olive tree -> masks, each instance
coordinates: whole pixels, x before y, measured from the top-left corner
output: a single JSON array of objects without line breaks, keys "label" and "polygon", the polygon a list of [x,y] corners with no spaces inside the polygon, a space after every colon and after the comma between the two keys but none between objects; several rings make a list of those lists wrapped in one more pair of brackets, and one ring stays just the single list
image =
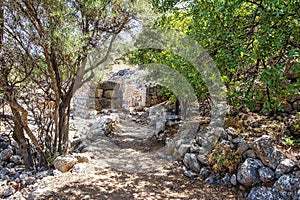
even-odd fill
[{"label": "olive tree", "polygon": [[[57,152],[61,153],[67,150],[69,123],[70,105],[74,92],[84,83],[92,79],[94,66],[87,66],[88,54],[95,48],[100,48],[105,42],[111,45],[116,35],[126,28],[133,15],[130,3],[122,1],[92,0],[20,0],[14,1],[4,0],[1,4],[1,69],[0,80],[1,92],[11,109],[10,117],[14,125],[14,137],[20,147],[27,168],[33,167],[29,150],[25,151],[28,146],[24,140],[25,136],[24,131],[34,145],[40,156],[42,164],[46,163],[45,153],[45,147],[40,143],[31,129],[28,120],[33,117],[29,115],[29,111],[37,111],[31,104],[36,103],[36,108],[45,109],[50,103],[54,104],[50,111],[51,120],[45,121],[54,129],[45,129],[51,132],[46,134],[50,137],[51,146],[46,149],[52,153]],[[106,52],[98,64],[105,61],[110,48],[106,48]],[[79,83],[75,84],[75,80],[77,75],[82,76]],[[39,123],[33,115],[34,123]]]}]

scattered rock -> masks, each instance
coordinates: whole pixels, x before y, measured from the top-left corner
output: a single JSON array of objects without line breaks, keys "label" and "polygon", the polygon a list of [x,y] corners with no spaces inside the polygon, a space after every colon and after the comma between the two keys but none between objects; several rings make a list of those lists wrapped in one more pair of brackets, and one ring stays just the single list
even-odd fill
[{"label": "scattered rock", "polygon": [[244,159],[249,158],[256,158],[256,155],[254,151],[250,149],[248,150],[243,153],[243,157]]},{"label": "scattered rock", "polygon": [[293,161],[289,159],[285,159],[281,161],[279,165],[278,165],[276,169],[275,174],[277,178],[284,174],[288,173],[295,167],[296,163]]},{"label": "scattered rock", "polygon": [[236,174],[233,174],[230,179],[230,183],[235,186],[237,185],[237,179]]},{"label": "scattered rock", "polygon": [[237,180],[243,185],[248,187],[260,182],[259,174],[258,171],[263,165],[260,160],[255,159],[251,158],[247,158],[243,164],[240,167],[237,174]]},{"label": "scattered rock", "polygon": [[109,116],[106,116],[102,117],[96,122],[92,125],[90,129],[87,133],[87,139],[91,140],[89,141],[94,141],[98,139],[102,136],[107,136],[111,134],[112,130],[112,125],[115,120]]},{"label": "scattered rock", "polygon": [[65,172],[69,171],[77,162],[77,161],[76,157],[68,155],[66,156],[61,156],[57,157],[54,161],[54,167],[60,171],[64,173]]},{"label": "scattered rock", "polygon": [[187,167],[192,170],[198,173],[200,172],[200,166],[196,156],[196,154],[191,153],[187,153],[186,155],[185,153],[184,159],[183,161],[186,166]]},{"label": "scattered rock", "polygon": [[237,145],[237,149],[240,153],[241,154],[242,154],[250,148],[249,144],[242,138],[240,137],[238,137],[234,139],[233,138],[232,143],[233,143]]},{"label": "scattered rock", "polygon": [[18,155],[12,155],[14,156],[10,157],[10,161],[17,165],[23,164],[22,163],[22,157]]},{"label": "scattered rock", "polygon": [[247,196],[248,199],[251,200],[284,200],[284,198],[280,197],[280,195],[271,188],[268,188],[264,186],[260,186],[262,187],[253,187],[250,192]]},{"label": "scattered rock", "polygon": [[4,198],[6,198],[10,196],[14,193],[15,193],[15,188],[14,188],[10,186],[6,189],[6,190],[3,195]]},{"label": "scattered rock", "polygon": [[300,171],[296,172],[292,174],[289,174],[281,176],[275,183],[274,186],[275,189],[280,190],[295,192],[298,190],[300,190]]},{"label": "scattered rock", "polygon": [[5,161],[9,160],[12,155],[13,157],[13,150],[9,148],[10,149],[4,149],[0,154],[0,160]]},{"label": "scattered rock", "polygon": [[277,165],[283,160],[285,156],[284,155],[282,152],[276,149],[271,136],[265,135],[255,140],[252,144],[252,148],[258,157],[259,157],[263,164],[267,165],[267,166],[273,168],[271,169],[276,169]]},{"label": "scattered rock", "polygon": [[273,180],[275,176],[273,171],[270,168],[266,167],[262,167],[258,170],[259,174],[260,180],[265,183],[268,182],[272,181]]},{"label": "scattered rock", "polygon": [[198,160],[201,165],[206,165],[204,166],[208,165],[208,160],[206,156],[202,154],[198,154],[197,157]]},{"label": "scattered rock", "polygon": [[203,167],[203,169],[202,167],[199,173],[200,177],[204,180],[205,179],[211,174],[211,170],[207,167]]},{"label": "scattered rock", "polygon": [[62,172],[58,170],[53,170],[53,176],[58,177],[62,175]]},{"label": "scattered rock", "polygon": [[86,172],[86,168],[87,168],[85,164],[83,163],[78,163],[74,165],[72,169],[72,173],[83,174],[87,173]]},{"label": "scattered rock", "polygon": [[184,175],[189,178],[194,178],[198,175],[197,174],[191,171],[184,171]]},{"label": "scattered rock", "polygon": [[76,158],[78,163],[89,163],[91,159],[91,158],[88,154],[84,153],[73,153],[75,154],[71,154]]},{"label": "scattered rock", "polygon": [[190,147],[190,145],[188,144],[181,144],[179,148],[178,149],[178,153],[180,157],[182,157],[186,154],[189,153]]}]

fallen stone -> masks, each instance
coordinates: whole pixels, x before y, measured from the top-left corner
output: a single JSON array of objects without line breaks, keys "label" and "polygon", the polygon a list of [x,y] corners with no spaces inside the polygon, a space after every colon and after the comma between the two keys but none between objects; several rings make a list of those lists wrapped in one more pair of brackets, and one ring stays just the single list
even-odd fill
[{"label": "fallen stone", "polygon": [[265,183],[268,182],[272,181],[273,180],[275,176],[273,171],[270,168],[266,167],[262,167],[258,170],[259,174],[260,180]]},{"label": "fallen stone", "polygon": [[68,155],[66,156],[61,156],[57,157],[54,161],[54,167],[60,171],[64,173],[64,172],[68,172],[77,162],[77,161],[76,157]]},{"label": "fallen stone", "polygon": [[252,200],[286,200],[283,198],[276,192],[271,188],[268,188],[264,186],[260,186],[262,187],[253,187],[250,192],[247,196],[247,199]]},{"label": "fallen stone", "polygon": [[178,149],[178,153],[180,157],[185,157],[183,156],[187,153],[189,153],[190,147],[190,145],[188,144],[181,144],[179,148]]},{"label": "fallen stone", "polygon": [[203,167],[203,169],[202,167],[199,173],[200,177],[204,180],[205,179],[211,174],[211,170],[207,167]]},{"label": "fallen stone", "polygon": [[8,161],[9,160],[12,155],[13,157],[13,150],[9,148],[10,149],[4,149],[0,154],[0,160],[4,161]]},{"label": "fallen stone", "polygon": [[10,157],[10,161],[17,165],[23,164],[22,163],[22,157],[18,155],[12,155],[14,156]]},{"label": "fallen stone", "polygon": [[198,154],[197,157],[198,160],[201,165],[208,165],[208,160],[206,156],[202,154]]},{"label": "fallen stone", "polygon": [[240,137],[238,137],[234,139],[233,138],[232,143],[233,143],[237,145],[237,149],[240,153],[241,154],[242,154],[250,148],[249,144],[242,138]]},{"label": "fallen stone", "polygon": [[190,153],[186,153],[188,154],[185,154],[183,162],[184,162],[185,166],[194,171],[198,173],[200,172],[200,166],[195,154]]},{"label": "fallen stone", "polygon": [[282,160],[279,164],[276,169],[275,174],[277,178],[284,174],[288,173],[295,167],[296,163],[293,161],[289,159],[286,159]]},{"label": "fallen stone", "polygon": [[72,173],[81,174],[86,174],[86,170],[87,168],[85,164],[83,163],[78,163],[74,165],[72,169]]},{"label": "fallen stone", "polygon": [[242,184],[245,186],[249,187],[255,184],[260,182],[259,174],[258,171],[263,165],[260,160],[255,159],[251,158],[247,158],[243,164],[239,167],[237,175],[237,180]]},{"label": "fallen stone", "polygon": [[89,163],[91,159],[91,157],[86,153],[74,153],[71,155],[75,156],[76,160],[77,158],[78,163]]},{"label": "fallen stone", "polygon": [[300,190],[300,171],[294,173],[281,176],[275,183],[274,186],[275,189],[280,190],[295,192],[298,190]]},{"label": "fallen stone", "polygon": [[243,157],[244,159],[251,158],[256,158],[256,155],[254,151],[250,149],[248,150],[243,153]]},{"label": "fallen stone", "polygon": [[197,174],[191,171],[184,171],[184,175],[189,178],[194,178],[198,175]]},{"label": "fallen stone", "polygon": [[58,177],[62,175],[62,172],[56,169],[57,170],[53,170],[53,176]]},{"label": "fallen stone", "polygon": [[230,179],[230,183],[235,186],[237,185],[237,179],[236,174],[233,174]]},{"label": "fallen stone", "polygon": [[267,135],[265,135],[255,140],[252,144],[252,148],[257,156],[259,157],[262,162],[262,163],[275,170],[278,165],[285,157],[283,153],[275,148],[275,147],[272,137]]}]

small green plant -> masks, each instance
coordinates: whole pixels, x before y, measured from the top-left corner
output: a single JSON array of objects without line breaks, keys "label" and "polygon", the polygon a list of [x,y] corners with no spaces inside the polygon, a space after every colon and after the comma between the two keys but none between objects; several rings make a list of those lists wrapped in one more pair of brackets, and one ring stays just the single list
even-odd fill
[{"label": "small green plant", "polygon": [[294,139],[290,136],[284,136],[283,139],[283,144],[287,146],[300,146],[300,138],[298,139]]},{"label": "small green plant", "polygon": [[53,167],[54,165],[54,160],[59,156],[59,152],[55,151],[55,152],[46,151],[45,153],[47,164],[48,162],[48,167]]},{"label": "small green plant", "polygon": [[207,156],[209,164],[212,166],[212,170],[216,173],[222,173],[228,171],[231,173],[234,173],[237,169],[238,166],[241,161],[242,157],[239,151],[235,151],[230,148],[229,145],[220,143],[221,142],[218,142],[215,144],[215,148],[213,152]]}]

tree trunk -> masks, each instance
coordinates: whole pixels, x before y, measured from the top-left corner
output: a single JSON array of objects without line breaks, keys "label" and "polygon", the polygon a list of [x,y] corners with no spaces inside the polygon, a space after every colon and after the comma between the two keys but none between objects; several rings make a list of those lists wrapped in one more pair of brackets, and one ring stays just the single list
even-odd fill
[{"label": "tree trunk", "polygon": [[17,110],[13,108],[11,108],[14,118],[13,138],[17,143],[19,147],[21,155],[23,159],[25,167],[28,170],[33,169],[34,166],[30,148],[30,145],[28,141],[25,137],[20,113]]}]

